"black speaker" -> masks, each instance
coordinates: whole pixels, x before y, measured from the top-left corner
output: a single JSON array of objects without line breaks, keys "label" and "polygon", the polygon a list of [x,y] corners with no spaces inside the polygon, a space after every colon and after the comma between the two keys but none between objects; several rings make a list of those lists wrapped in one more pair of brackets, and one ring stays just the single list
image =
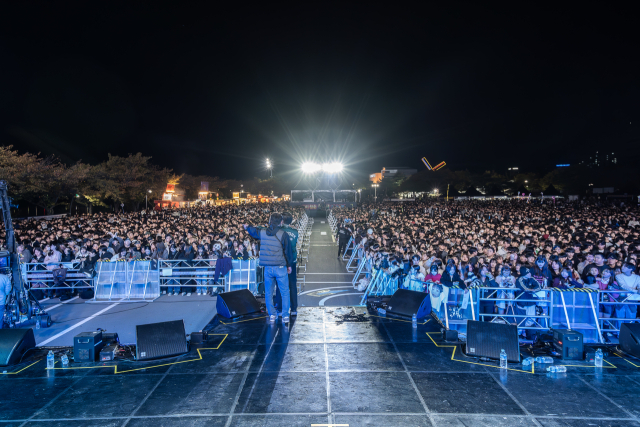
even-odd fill
[{"label": "black speaker", "polygon": [[226,318],[234,318],[249,314],[260,312],[260,305],[252,293],[246,289],[235,291],[218,294],[217,298],[216,308],[218,314]]},{"label": "black speaker", "polygon": [[178,320],[151,324],[139,325],[136,326],[136,358],[138,361],[169,357],[180,355],[188,352],[184,321]]},{"label": "black speaker", "polygon": [[509,362],[518,363],[520,359],[519,345],[517,327],[514,325],[469,320],[467,323],[467,340],[466,353],[471,356],[499,359],[502,348],[507,352],[507,359]]},{"label": "black speaker", "polygon": [[33,331],[30,327],[29,329],[0,329],[0,366],[8,366],[18,364],[25,353],[30,349],[36,347],[35,339]]},{"label": "black speaker", "polygon": [[104,347],[103,336],[102,331],[95,331],[91,332],[84,332],[79,334],[74,337],[74,362],[93,362],[97,360],[101,349]]},{"label": "black speaker", "polygon": [[640,358],[640,323],[622,323],[620,328],[619,337],[619,344],[621,349],[625,352],[635,357]]},{"label": "black speaker", "polygon": [[577,331],[562,329],[555,329],[553,332],[553,342],[554,350],[562,355],[561,358],[564,360],[584,360],[584,355],[583,334]]},{"label": "black speaker", "polygon": [[418,319],[423,318],[431,313],[431,302],[428,294],[420,292],[402,289],[398,289],[389,301],[386,309],[387,313],[411,318],[415,313]]}]

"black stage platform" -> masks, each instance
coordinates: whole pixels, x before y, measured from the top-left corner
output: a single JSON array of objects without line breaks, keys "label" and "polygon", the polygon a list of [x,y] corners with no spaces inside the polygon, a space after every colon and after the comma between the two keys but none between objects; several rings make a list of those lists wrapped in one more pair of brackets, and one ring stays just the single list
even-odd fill
[{"label": "black stage platform", "polygon": [[124,362],[90,365],[74,365],[67,369],[46,370],[40,353],[0,376],[0,426],[309,426],[314,425],[383,426],[640,426],[640,361],[615,356],[606,358],[605,368],[597,369],[583,362],[555,363],[568,365],[568,373],[550,376],[544,372],[546,366],[534,365],[535,373],[513,364],[505,373],[494,363],[465,357],[460,346],[441,342],[438,324],[430,320],[414,329],[408,321],[380,318],[369,314],[361,307],[310,307],[301,309],[297,318],[287,329],[281,323],[269,324],[264,317],[245,318],[233,323],[225,321],[212,328],[209,341],[182,357],[150,362]]}]

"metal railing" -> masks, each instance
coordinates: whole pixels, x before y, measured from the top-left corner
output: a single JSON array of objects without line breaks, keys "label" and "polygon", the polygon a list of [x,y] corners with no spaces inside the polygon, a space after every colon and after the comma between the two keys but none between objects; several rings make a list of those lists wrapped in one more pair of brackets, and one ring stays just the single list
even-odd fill
[{"label": "metal railing", "polygon": [[[619,333],[621,323],[638,321],[637,316],[637,311],[639,308],[640,300],[634,299],[639,297],[639,292],[623,290],[602,290],[598,292],[598,325],[603,333],[610,332]],[[631,311],[631,307],[635,307],[635,310]],[[609,317],[604,317],[606,313]]]},{"label": "metal railing", "polygon": [[[93,276],[92,272],[86,273],[80,270],[81,263],[77,261],[65,262],[52,264],[34,263],[24,263],[20,265],[25,286],[33,290],[66,290],[87,289],[93,287]],[[60,264],[67,270],[61,285],[55,285],[55,282],[61,282],[54,277],[54,270],[58,269]]]},{"label": "metal railing", "polygon": [[[501,287],[479,287],[480,294],[477,298],[480,307],[479,318],[481,321],[502,322],[516,325],[519,330],[548,330],[551,326],[552,299],[551,294],[551,289],[545,289],[531,293],[535,294],[536,298],[532,299],[525,298],[525,294],[520,292],[519,288]],[[488,306],[491,307],[498,307],[498,310],[504,310],[504,313],[496,312],[486,313],[483,309]],[[525,305],[517,303],[534,303]],[[490,301],[493,304],[482,304]],[[501,303],[505,307],[500,307]]]},{"label": "metal railing", "polygon": [[94,288],[94,298],[89,302],[106,302],[116,300],[120,302],[152,301],[160,296],[160,290],[157,265],[155,261],[149,261],[139,260],[135,261],[101,262],[97,263],[97,273],[95,277]]}]

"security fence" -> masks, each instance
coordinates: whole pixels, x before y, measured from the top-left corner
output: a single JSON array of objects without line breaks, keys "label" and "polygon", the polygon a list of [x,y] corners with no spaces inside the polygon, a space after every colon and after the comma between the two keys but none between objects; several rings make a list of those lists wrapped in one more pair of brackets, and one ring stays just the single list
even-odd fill
[{"label": "security fence", "polygon": [[634,291],[618,290],[599,291],[586,288],[565,289],[553,288],[542,289],[536,292],[526,293],[515,287],[489,287],[475,286],[465,289],[457,285],[448,287],[437,283],[421,281],[410,276],[401,277],[396,273],[391,275],[387,270],[371,267],[369,262],[365,260],[360,265],[352,282],[356,285],[360,276],[364,274],[370,277],[368,284],[361,301],[363,307],[369,298],[393,295],[398,288],[402,288],[422,292],[428,292],[433,312],[445,328],[458,330],[462,334],[466,334],[466,324],[468,320],[505,323],[516,325],[522,338],[530,339],[535,335],[554,329],[568,329],[581,332],[585,343],[602,343],[607,341],[609,334],[618,335],[621,323],[639,321],[636,317],[640,299],[640,294]]}]

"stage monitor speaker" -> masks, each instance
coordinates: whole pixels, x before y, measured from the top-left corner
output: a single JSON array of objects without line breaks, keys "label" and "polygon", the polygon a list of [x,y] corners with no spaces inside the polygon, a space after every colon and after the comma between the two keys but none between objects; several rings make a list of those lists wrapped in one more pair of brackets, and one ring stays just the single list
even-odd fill
[{"label": "stage monitor speaker", "polygon": [[247,289],[243,289],[236,291],[228,292],[219,294],[217,297],[216,309],[218,314],[226,318],[234,318],[249,314],[260,312],[260,305],[252,293]]},{"label": "stage monitor speaker", "polygon": [[8,366],[20,363],[23,356],[29,349],[36,347],[35,339],[33,331],[30,327],[29,329],[0,329],[0,366]]},{"label": "stage monitor speaker", "polygon": [[622,323],[620,327],[619,338],[619,344],[621,349],[625,352],[635,357],[640,358],[640,323]]},{"label": "stage monitor speaker", "polygon": [[187,344],[184,322],[183,320],[165,322],[141,325],[136,325],[136,357],[138,361],[162,358],[175,356],[187,353],[188,349]]},{"label": "stage monitor speaker", "polygon": [[468,356],[485,357],[499,360],[501,349],[505,350],[507,354],[507,359],[509,362],[518,363],[520,359],[519,345],[517,327],[513,325],[498,323],[484,322],[468,320],[467,325],[467,341],[466,352]]},{"label": "stage monitor speaker", "polygon": [[431,303],[428,293],[420,292],[402,289],[398,289],[389,301],[386,309],[387,313],[405,317],[412,318],[413,314],[416,314],[417,318],[421,319],[427,316],[431,313]]}]

